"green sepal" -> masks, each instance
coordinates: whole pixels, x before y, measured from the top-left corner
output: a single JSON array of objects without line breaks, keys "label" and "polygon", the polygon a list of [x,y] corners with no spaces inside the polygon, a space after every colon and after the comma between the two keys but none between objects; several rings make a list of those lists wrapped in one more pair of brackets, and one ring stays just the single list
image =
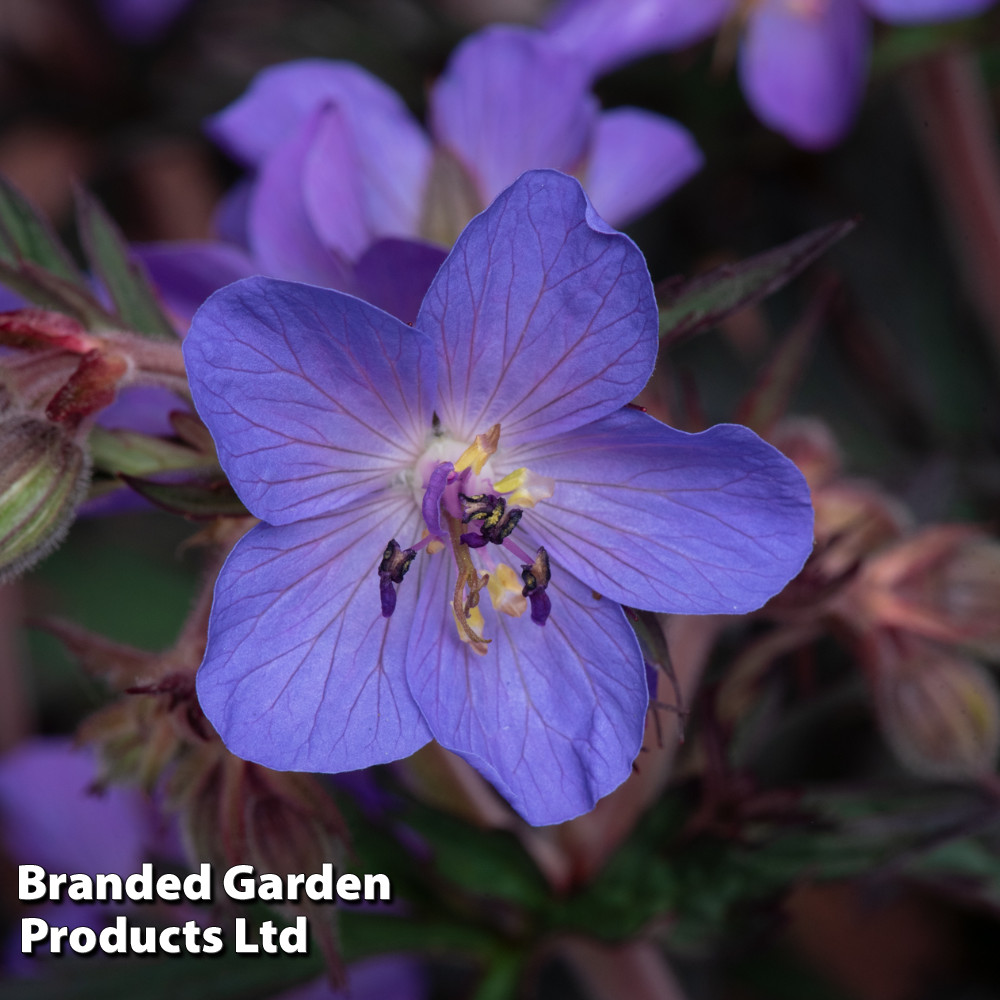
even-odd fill
[{"label": "green sepal", "polygon": [[660,305],[660,336],[665,342],[672,343],[710,328],[738,309],[758,302],[781,288],[856,227],[857,220],[849,219],[821,227],[790,242],[741,262],[723,265],[703,275],[691,279],[677,278],[669,279],[657,286],[657,298]]}]

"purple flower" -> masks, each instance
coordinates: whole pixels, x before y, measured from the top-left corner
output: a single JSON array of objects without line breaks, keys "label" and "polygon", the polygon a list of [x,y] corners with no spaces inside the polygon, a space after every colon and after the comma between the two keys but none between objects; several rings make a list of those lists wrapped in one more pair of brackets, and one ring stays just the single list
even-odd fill
[{"label": "purple flower", "polygon": [[896,23],[943,20],[979,14],[992,5],[995,0],[757,0],[743,6],[735,0],[710,0],[697,4],[679,0],[568,0],[557,9],[548,25],[553,42],[584,60],[595,74],[655,50],[681,47],[706,35],[729,18],[743,22],[744,33],[739,66],[742,87],[752,108],[764,123],[805,148],[825,148],[841,140],[853,123],[867,80],[871,30],[869,15]]},{"label": "purple flower", "polygon": [[347,771],[407,756],[432,738],[471,762],[533,824],[556,823],[586,811],[627,776],[640,746],[648,697],[643,657],[621,605],[683,613],[741,613],[760,606],[799,570],[812,545],[809,491],[794,465],[744,427],[723,425],[694,436],[671,429],[627,405],[648,380],[658,351],[657,313],[646,265],[633,243],[599,219],[576,181],[554,171],[528,171],[467,226],[431,285],[413,328],[355,298],[328,290],[256,277],[217,292],[197,314],[184,347],[194,401],[216,441],[221,462],[245,504],[262,521],[236,545],[218,580],[198,693],[203,708],[233,753],[277,769]]},{"label": "purple flower", "polygon": [[579,176],[602,216],[617,226],[645,211],[699,169],[702,158],[688,132],[666,118],[628,107],[602,113],[590,91],[587,70],[576,58],[554,48],[543,33],[496,26],[465,40],[429,93],[429,135],[418,125],[399,96],[359,67],[341,62],[306,60],[277,65],[260,73],[244,96],[209,122],[210,136],[255,173],[251,188],[241,187],[225,216],[228,231],[242,232],[262,273],[353,291],[351,266],[381,240],[402,238],[450,246],[467,222],[528,168],[551,167]]}]

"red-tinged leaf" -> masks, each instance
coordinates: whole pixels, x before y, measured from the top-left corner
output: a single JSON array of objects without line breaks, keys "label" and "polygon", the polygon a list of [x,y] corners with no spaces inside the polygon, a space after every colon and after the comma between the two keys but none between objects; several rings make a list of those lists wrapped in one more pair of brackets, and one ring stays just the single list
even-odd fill
[{"label": "red-tinged leaf", "polygon": [[78,354],[86,354],[102,346],[97,339],[87,334],[84,328],[76,319],[61,313],[38,308],[29,308],[0,313],[0,342],[8,346],[30,348],[55,348]]},{"label": "red-tinged leaf", "polygon": [[42,266],[31,261],[9,262],[0,252],[0,281],[11,290],[43,308],[65,313],[78,318],[89,330],[111,330],[122,326],[100,304],[90,290],[47,270]]},{"label": "red-tinged leaf", "polygon": [[658,285],[657,296],[660,306],[660,335],[666,343],[674,343],[680,339],[707,330],[738,309],[757,303],[783,286],[855,228],[858,220],[850,219],[822,227],[779,247],[738,263],[724,265],[694,279],[672,278]]},{"label": "red-tinged leaf", "polygon": [[125,475],[120,476],[132,489],[154,504],[172,513],[179,514],[194,520],[204,520],[227,516],[231,517],[248,516],[248,512],[225,477],[219,472],[198,473],[187,470],[147,478]]},{"label": "red-tinged leaf", "polygon": [[46,417],[73,430],[78,427],[84,418],[110,405],[114,400],[119,381],[126,374],[128,367],[126,360],[119,355],[94,350],[83,357],[75,372],[50,401],[46,409]]}]

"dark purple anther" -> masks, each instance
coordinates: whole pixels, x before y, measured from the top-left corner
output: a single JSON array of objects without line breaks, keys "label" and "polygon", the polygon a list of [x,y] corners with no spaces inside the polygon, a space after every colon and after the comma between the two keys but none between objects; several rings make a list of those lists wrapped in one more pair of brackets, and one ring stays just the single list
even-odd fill
[{"label": "dark purple anther", "polygon": [[397,597],[394,585],[399,585],[417,553],[414,549],[402,549],[396,540],[392,538],[384,551],[383,556],[378,568],[382,617],[387,618],[391,617],[395,609]]},{"label": "dark purple anther", "polygon": [[540,547],[537,551],[534,561],[530,564],[522,564],[522,571],[521,576],[524,583],[521,595],[529,599],[531,610],[531,619],[535,624],[545,625],[551,611],[551,601],[545,590],[550,581],[550,569],[548,555],[544,548]]}]

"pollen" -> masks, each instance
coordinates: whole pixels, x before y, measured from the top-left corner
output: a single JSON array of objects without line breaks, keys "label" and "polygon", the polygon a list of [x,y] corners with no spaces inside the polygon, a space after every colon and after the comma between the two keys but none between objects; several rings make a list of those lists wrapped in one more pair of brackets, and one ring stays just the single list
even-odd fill
[{"label": "pollen", "polygon": [[454,465],[455,471],[459,473],[470,467],[477,476],[481,473],[486,462],[497,450],[502,426],[498,423],[492,426],[486,433],[477,435],[473,443],[463,453]]},{"label": "pollen", "polygon": [[540,501],[548,499],[554,494],[555,479],[534,473],[524,467],[515,470],[493,484],[498,493],[509,494],[506,498],[507,505],[511,506],[530,509]]},{"label": "pollen", "polygon": [[527,599],[522,592],[522,581],[511,567],[504,563],[500,563],[490,575],[487,585],[489,596],[492,604],[496,611],[512,617],[518,617],[523,614],[527,607]]}]

